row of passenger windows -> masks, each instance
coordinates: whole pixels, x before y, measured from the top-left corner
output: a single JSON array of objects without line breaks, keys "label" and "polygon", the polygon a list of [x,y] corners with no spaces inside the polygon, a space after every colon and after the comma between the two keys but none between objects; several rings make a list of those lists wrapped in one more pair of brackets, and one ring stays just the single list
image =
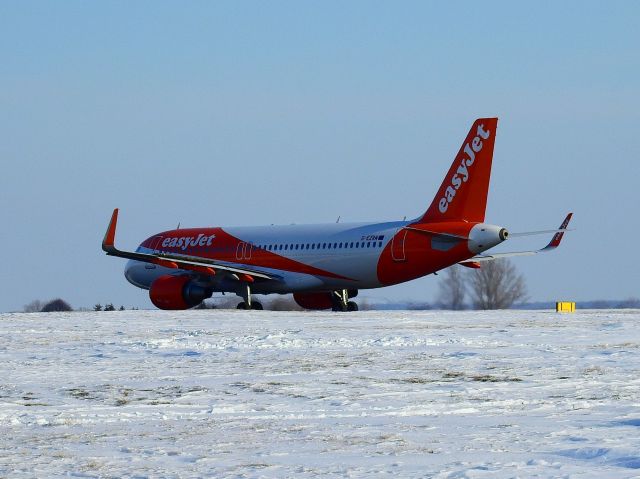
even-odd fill
[{"label": "row of passenger windows", "polygon": [[260,245],[254,246],[254,248],[268,251],[299,250],[313,250],[336,249],[374,248],[377,247],[382,247],[382,241],[370,241],[366,242],[350,242],[318,243],[290,244]]}]

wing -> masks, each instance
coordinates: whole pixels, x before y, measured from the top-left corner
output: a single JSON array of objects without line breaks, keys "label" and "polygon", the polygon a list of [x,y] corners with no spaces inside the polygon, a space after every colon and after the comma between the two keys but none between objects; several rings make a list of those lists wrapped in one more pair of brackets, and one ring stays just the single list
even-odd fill
[{"label": "wing", "polygon": [[119,209],[115,208],[113,212],[111,220],[102,243],[102,248],[107,255],[130,259],[150,263],[169,268],[186,270],[212,276],[219,271],[224,271],[243,276],[241,279],[245,281],[251,282],[256,278],[267,280],[276,278],[274,276],[261,271],[250,268],[238,268],[219,263],[215,261],[205,258],[183,255],[168,254],[164,253],[155,254],[121,251],[115,247],[115,236],[118,214]]},{"label": "wing", "polygon": [[[573,213],[569,213],[564,220],[561,225],[557,230],[550,230],[550,232],[555,232],[554,236],[546,246],[540,249],[527,251],[498,253],[478,255],[459,263],[461,265],[473,268],[480,268],[480,263],[509,257],[520,256],[528,256],[551,251],[557,248],[560,244],[564,234],[567,230],[568,225],[572,217]],[[534,232],[530,233],[517,233],[509,236],[523,236],[543,233],[541,232]]]}]

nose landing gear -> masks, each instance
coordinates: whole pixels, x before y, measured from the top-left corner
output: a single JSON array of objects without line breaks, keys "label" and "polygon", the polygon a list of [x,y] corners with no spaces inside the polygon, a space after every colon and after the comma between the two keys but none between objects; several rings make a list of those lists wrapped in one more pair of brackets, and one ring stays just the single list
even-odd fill
[{"label": "nose landing gear", "polygon": [[242,286],[240,290],[237,294],[242,297],[243,301],[237,305],[237,309],[246,310],[263,310],[263,306],[260,302],[256,301],[252,301],[251,294],[250,285],[247,283]]}]

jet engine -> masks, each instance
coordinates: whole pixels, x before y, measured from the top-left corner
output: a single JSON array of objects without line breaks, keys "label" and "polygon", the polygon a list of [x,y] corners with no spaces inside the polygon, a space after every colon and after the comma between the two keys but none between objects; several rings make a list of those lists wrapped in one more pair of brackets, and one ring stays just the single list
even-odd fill
[{"label": "jet engine", "polygon": [[294,293],[293,296],[296,303],[303,308],[313,310],[323,310],[332,308],[332,297],[330,292],[320,292],[316,293]]},{"label": "jet engine", "polygon": [[154,305],[160,309],[167,310],[185,310],[200,304],[203,300],[210,297],[212,293],[205,288],[196,284],[187,276],[181,276],[163,275],[156,279],[151,285],[149,292],[150,299]]}]

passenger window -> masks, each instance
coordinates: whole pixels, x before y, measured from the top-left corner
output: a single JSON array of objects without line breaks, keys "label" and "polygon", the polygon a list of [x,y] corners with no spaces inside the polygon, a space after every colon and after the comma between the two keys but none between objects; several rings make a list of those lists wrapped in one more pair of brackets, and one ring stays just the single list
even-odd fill
[{"label": "passenger window", "polygon": [[382,247],[382,242],[380,241],[378,245],[378,247]]},{"label": "passenger window", "polygon": [[356,242],[355,247],[358,248],[359,248],[359,242]]},{"label": "passenger window", "polygon": [[323,243],[322,248],[322,249],[326,249],[326,243]]},{"label": "passenger window", "polygon": [[370,246],[370,242],[367,242],[367,248],[371,247]]}]

